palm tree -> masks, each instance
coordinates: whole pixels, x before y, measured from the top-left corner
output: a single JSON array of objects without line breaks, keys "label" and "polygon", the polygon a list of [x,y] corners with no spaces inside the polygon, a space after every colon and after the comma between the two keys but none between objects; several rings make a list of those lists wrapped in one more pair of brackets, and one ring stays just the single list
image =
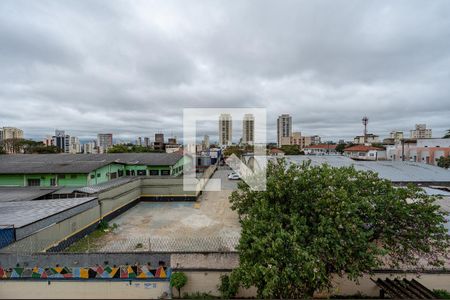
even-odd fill
[{"label": "palm tree", "polygon": [[447,133],[442,137],[445,138],[450,138],[450,129],[448,131],[447,129]]}]

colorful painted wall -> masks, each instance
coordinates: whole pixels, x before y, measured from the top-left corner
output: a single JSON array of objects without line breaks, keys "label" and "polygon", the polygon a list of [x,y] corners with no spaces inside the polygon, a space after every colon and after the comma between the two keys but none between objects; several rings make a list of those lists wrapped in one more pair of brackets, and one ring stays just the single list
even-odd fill
[{"label": "colorful painted wall", "polygon": [[153,279],[170,280],[171,270],[169,267],[159,266],[155,268],[149,265],[145,265],[141,266],[137,265],[111,266],[101,266],[97,265],[92,267],[69,267],[65,266],[45,267],[45,268],[36,266],[32,268],[14,267],[16,268],[4,268],[0,266],[0,280],[15,279]]}]

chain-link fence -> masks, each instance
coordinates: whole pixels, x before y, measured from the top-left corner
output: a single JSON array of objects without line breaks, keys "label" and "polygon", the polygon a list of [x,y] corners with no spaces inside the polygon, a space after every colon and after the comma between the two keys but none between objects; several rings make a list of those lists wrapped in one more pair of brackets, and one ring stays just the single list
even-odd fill
[{"label": "chain-link fence", "polygon": [[87,236],[75,241],[68,240],[57,243],[50,241],[39,241],[25,240],[14,243],[5,248],[1,249],[0,252],[9,253],[57,252],[82,253],[109,253],[132,252],[235,252],[239,241],[239,235],[232,235],[230,236],[183,237],[141,237],[125,239],[111,239],[107,241],[89,236]]}]

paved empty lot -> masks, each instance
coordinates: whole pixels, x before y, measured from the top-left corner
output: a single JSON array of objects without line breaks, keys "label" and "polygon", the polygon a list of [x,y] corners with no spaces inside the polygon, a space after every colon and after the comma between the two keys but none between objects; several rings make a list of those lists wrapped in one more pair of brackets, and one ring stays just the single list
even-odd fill
[{"label": "paved empty lot", "polygon": [[237,181],[229,181],[226,177],[230,170],[217,170],[213,177],[221,179],[224,191],[216,192],[204,192],[197,202],[141,202],[109,223],[116,223],[118,227],[95,242],[96,248],[103,251],[147,250],[150,248],[155,251],[184,250],[178,248],[194,247],[196,251],[201,249],[206,242],[205,250],[213,250],[209,248],[227,247],[217,244],[237,242],[240,230],[237,214],[231,210],[228,198],[237,185]]}]

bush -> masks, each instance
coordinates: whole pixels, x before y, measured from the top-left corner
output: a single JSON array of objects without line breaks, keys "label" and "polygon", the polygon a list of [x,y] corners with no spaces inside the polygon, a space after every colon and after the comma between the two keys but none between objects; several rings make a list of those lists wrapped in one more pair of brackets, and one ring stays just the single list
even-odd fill
[{"label": "bush", "polygon": [[220,278],[221,281],[218,287],[219,292],[220,291],[222,300],[223,299],[227,299],[232,298],[237,294],[239,286],[240,285],[229,276],[227,275],[222,275]]},{"label": "bush", "polygon": [[433,289],[433,292],[436,296],[438,299],[450,299],[450,292],[446,291],[448,290],[439,289],[435,289],[434,291]]},{"label": "bush", "polygon": [[185,273],[181,272],[176,272],[171,275],[170,282],[171,287],[175,287],[178,290],[179,298],[181,298],[181,289],[187,282],[187,277]]}]

